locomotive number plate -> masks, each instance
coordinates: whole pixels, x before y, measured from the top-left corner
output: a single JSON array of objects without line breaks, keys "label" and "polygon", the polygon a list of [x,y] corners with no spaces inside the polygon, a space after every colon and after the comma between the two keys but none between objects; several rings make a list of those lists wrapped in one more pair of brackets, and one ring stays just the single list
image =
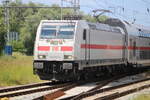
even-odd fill
[{"label": "locomotive number plate", "polygon": [[39,69],[43,69],[43,63],[34,63],[34,68]]},{"label": "locomotive number plate", "polygon": [[63,69],[72,69],[72,63],[63,63]]}]

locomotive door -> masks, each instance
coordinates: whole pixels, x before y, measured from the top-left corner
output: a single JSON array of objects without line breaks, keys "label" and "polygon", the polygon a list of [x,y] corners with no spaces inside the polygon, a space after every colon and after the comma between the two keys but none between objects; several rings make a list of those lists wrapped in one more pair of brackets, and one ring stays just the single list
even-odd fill
[{"label": "locomotive door", "polygon": [[136,55],[137,57],[136,52],[136,47],[137,49],[136,44],[136,38],[132,38],[134,39],[130,39],[130,61],[131,59],[132,63],[136,63]]},{"label": "locomotive door", "polygon": [[88,48],[90,39],[90,33],[88,29],[84,29],[83,34],[83,39],[85,42],[85,52],[84,50],[85,57],[84,55],[85,58],[84,59],[86,63],[86,65],[90,63],[88,63],[89,61],[90,55],[89,51],[91,50]]},{"label": "locomotive door", "polygon": [[133,46],[133,61],[135,65],[136,63],[136,39],[134,39]]}]

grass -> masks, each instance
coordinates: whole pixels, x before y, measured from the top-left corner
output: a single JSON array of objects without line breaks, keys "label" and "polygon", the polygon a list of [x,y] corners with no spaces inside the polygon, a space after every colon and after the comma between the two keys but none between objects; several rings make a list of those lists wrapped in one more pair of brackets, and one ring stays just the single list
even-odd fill
[{"label": "grass", "polygon": [[13,56],[4,56],[0,57],[0,86],[6,86],[19,85],[31,83],[36,82],[40,82],[40,79],[37,77],[39,76],[33,75],[32,65],[33,61],[33,57],[31,56],[21,55],[23,54],[18,53],[14,53]]},{"label": "grass", "polygon": [[142,94],[133,99],[134,100],[150,100],[150,94]]}]

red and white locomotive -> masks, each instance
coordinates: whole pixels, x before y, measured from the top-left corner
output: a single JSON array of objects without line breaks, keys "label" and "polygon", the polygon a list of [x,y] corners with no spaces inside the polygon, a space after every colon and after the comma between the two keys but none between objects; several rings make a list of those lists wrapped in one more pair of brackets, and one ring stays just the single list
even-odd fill
[{"label": "red and white locomotive", "polygon": [[92,76],[99,75],[102,73],[115,73],[116,70],[120,71],[125,69],[130,66],[130,67],[135,66],[145,66],[150,65],[150,30],[136,26],[127,22],[116,19],[109,19],[104,23],[90,23],[84,20],[42,20],[37,30],[35,45],[34,50],[34,64],[33,68],[35,73],[43,80],[49,80],[54,79],[59,80],[74,79],[78,79],[83,76]]}]

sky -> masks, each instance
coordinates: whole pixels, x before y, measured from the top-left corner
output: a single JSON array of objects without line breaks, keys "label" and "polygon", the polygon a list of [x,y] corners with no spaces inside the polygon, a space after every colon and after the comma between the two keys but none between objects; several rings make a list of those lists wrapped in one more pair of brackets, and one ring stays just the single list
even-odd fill
[{"label": "sky", "polygon": [[[150,27],[150,12],[147,11],[148,8],[150,11],[150,0],[80,0],[80,10],[85,12],[85,13],[93,15],[92,10],[99,9],[105,9],[110,10],[113,12],[111,13],[106,13],[107,16],[118,18],[124,20],[126,20],[131,23],[135,19],[136,19],[135,24],[138,24]],[[61,0],[22,0],[23,3],[27,3],[31,1],[36,3],[40,3],[48,5],[57,4],[61,5]],[[64,1],[64,6],[66,6],[66,4]],[[0,2],[2,1],[4,0],[0,0]],[[11,0],[13,1],[15,0]]]}]

